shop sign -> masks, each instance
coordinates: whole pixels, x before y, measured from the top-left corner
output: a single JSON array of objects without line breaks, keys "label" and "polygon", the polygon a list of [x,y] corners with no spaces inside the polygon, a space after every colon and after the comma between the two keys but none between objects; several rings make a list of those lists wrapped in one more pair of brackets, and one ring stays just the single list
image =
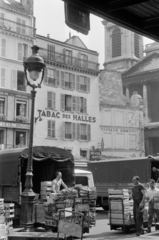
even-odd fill
[{"label": "shop sign", "polygon": [[97,161],[101,160],[101,151],[97,150],[91,150],[90,153],[90,160],[93,161]]},{"label": "shop sign", "polygon": [[101,126],[101,130],[105,132],[109,132],[124,133],[135,133],[139,130],[135,128],[134,129],[130,128],[120,128],[112,127],[114,128],[109,127]]},{"label": "shop sign", "polygon": [[94,123],[96,122],[96,118],[94,117],[92,117],[88,115],[73,114],[69,114],[58,112],[47,110],[38,110],[38,115],[37,119],[42,119],[43,117],[54,118],[61,119],[59,118],[65,119],[69,119],[73,121],[85,122]]},{"label": "shop sign", "polygon": [[15,128],[18,129],[16,128],[21,129],[30,129],[30,124],[25,124],[10,122],[0,122],[0,127],[7,128]]}]

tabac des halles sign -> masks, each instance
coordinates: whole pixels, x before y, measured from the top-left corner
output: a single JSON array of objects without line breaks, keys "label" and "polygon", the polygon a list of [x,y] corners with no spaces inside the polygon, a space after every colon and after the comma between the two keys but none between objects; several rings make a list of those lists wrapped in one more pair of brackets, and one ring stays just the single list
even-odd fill
[{"label": "tabac des halles sign", "polygon": [[76,4],[72,3],[69,3],[65,2],[65,21],[66,25],[73,29],[86,35],[87,35],[90,29],[90,19],[88,10],[84,9],[80,7]]}]

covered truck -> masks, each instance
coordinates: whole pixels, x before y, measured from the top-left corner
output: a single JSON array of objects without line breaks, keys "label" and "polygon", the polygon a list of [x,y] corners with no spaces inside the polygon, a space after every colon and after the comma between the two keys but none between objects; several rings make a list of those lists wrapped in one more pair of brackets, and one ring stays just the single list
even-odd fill
[{"label": "covered truck", "polygon": [[97,206],[99,206],[103,207],[103,209],[107,210],[108,208],[108,189],[131,189],[133,185],[132,180],[133,176],[138,175],[140,178],[142,183],[147,183],[152,177],[156,182],[158,177],[158,173],[153,172],[151,168],[155,167],[159,169],[159,157],[147,156],[149,157],[122,159],[108,160],[94,161],[90,161],[88,164],[88,170],[92,172],[97,192]]}]

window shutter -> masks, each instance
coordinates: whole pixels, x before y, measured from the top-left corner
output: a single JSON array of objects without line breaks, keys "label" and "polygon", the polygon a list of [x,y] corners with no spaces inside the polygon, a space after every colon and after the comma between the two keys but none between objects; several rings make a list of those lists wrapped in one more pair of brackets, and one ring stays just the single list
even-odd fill
[{"label": "window shutter", "polygon": [[90,141],[91,141],[91,125],[87,125],[87,140]]},{"label": "window shutter", "polygon": [[81,124],[77,123],[77,140],[80,140],[80,125]]},{"label": "window shutter", "polygon": [[76,90],[79,91],[80,89],[80,76],[78,74],[76,77]]},{"label": "window shutter", "polygon": [[26,34],[26,28],[25,30],[26,21],[24,20],[22,20],[22,34]]},{"label": "window shutter", "polygon": [[50,59],[53,60],[54,60],[55,54],[55,46],[54,45],[50,45]]},{"label": "window shutter", "polygon": [[45,72],[44,82],[47,84],[48,84],[48,69],[46,67]]},{"label": "window shutter", "polygon": [[78,56],[78,65],[80,68],[81,64],[81,53],[79,51]]},{"label": "window shutter", "polygon": [[87,77],[87,92],[90,93],[90,79],[91,78]]},{"label": "window shutter", "polygon": [[80,110],[80,97],[76,97],[76,110],[79,114]]},{"label": "window shutter", "polygon": [[63,52],[63,63],[65,63],[66,50],[64,47]]},{"label": "window shutter", "polygon": [[5,68],[1,68],[1,81],[0,85],[1,87],[5,87],[6,71],[6,69]]},{"label": "window shutter", "polygon": [[50,137],[51,137],[51,120],[48,120],[47,132],[48,132],[47,136]]},{"label": "window shutter", "polygon": [[52,105],[53,102],[52,101],[53,96],[52,95],[53,92],[47,92],[47,108],[52,108],[53,107],[53,103]]},{"label": "window shutter", "polygon": [[1,50],[1,55],[2,57],[6,57],[6,39],[2,39],[1,41],[2,45]]},{"label": "window shutter", "polygon": [[83,112],[86,113],[87,113],[87,99],[85,98],[83,98]]},{"label": "window shutter", "polygon": [[15,70],[11,70],[11,87],[13,90],[17,90],[17,71]]},{"label": "window shutter", "polygon": [[63,122],[62,125],[62,134],[64,140],[65,138],[65,122]]},{"label": "window shutter", "polygon": [[52,92],[52,108],[55,109],[56,109],[56,93],[54,92]]},{"label": "window shutter", "polygon": [[22,61],[23,59],[23,55],[22,50],[23,52],[23,47],[22,43],[18,43],[18,60]]},{"label": "window shutter", "polygon": [[76,124],[74,123],[72,123],[72,139],[75,140],[76,138]]},{"label": "window shutter", "polygon": [[56,72],[56,85],[58,88],[59,84],[59,70],[55,70]]},{"label": "window shutter", "polygon": [[65,95],[63,94],[61,94],[61,111],[65,111]]},{"label": "window shutter", "polygon": [[52,123],[52,136],[50,137],[55,138],[55,121],[51,121]]},{"label": "window shutter", "polygon": [[76,97],[74,96],[72,96],[72,111],[75,112],[76,112]]},{"label": "window shutter", "polygon": [[64,78],[64,72],[61,71],[61,86],[63,89],[65,85]]},{"label": "window shutter", "polygon": [[72,90],[75,90],[75,74],[71,74],[71,80]]},{"label": "window shutter", "polygon": [[16,29],[17,33],[21,33],[21,20],[22,19],[18,18],[17,19]]}]

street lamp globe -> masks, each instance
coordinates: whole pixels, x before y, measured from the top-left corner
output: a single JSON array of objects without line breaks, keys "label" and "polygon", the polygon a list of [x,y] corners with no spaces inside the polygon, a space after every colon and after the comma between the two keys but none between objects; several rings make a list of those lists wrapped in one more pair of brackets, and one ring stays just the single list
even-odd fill
[{"label": "street lamp globe", "polygon": [[35,45],[33,46],[32,47],[32,55],[29,57],[27,59],[23,64],[24,64],[24,68],[25,76],[27,81],[27,85],[31,86],[33,89],[37,88],[41,88],[41,84],[44,78],[44,73],[46,65],[45,64],[43,58],[39,56],[38,52],[40,48],[36,45]]}]

